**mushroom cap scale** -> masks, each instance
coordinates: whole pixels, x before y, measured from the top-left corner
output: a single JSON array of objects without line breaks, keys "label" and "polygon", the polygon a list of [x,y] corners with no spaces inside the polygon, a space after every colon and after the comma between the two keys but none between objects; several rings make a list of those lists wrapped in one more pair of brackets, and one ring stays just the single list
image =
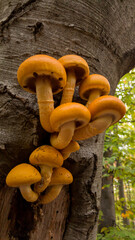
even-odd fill
[{"label": "mushroom cap scale", "polygon": [[81,82],[79,89],[79,94],[82,99],[87,100],[88,100],[90,93],[92,90],[96,89],[100,91],[100,96],[109,94],[110,90],[110,85],[108,81],[104,76],[97,74],[93,74],[91,75],[90,75]]},{"label": "mushroom cap scale", "polygon": [[86,125],[90,120],[91,115],[90,114],[89,110],[83,105],[79,103],[71,102],[73,103],[66,103],[61,105],[56,108],[55,108],[50,117],[50,121],[52,128],[55,132],[58,132],[63,124],[68,123],[74,121],[75,121],[76,127],[76,128],[80,128]]},{"label": "mushroom cap scale", "polygon": [[36,93],[36,88],[35,84],[37,77],[41,77],[45,78],[46,77],[50,80],[53,94],[55,94],[61,91],[64,87],[66,83],[66,74],[65,70],[63,66],[59,61],[52,57],[45,55],[41,55],[43,54],[39,55],[34,55],[27,59],[19,66],[17,74],[17,78],[19,83],[23,89],[32,93]]},{"label": "mushroom cap scale", "polygon": [[121,100],[114,96],[103,96],[94,100],[88,107],[88,108],[91,113],[91,119],[92,121],[99,117],[101,117],[107,115],[112,115],[112,121],[111,125],[116,123],[118,121],[125,115],[126,111],[125,105],[124,104]]},{"label": "mushroom cap scale", "polygon": [[50,167],[60,167],[63,163],[63,158],[60,152],[51,146],[47,145],[42,145],[44,146],[41,146],[34,150],[31,154],[29,158],[30,163],[34,165],[46,165]]},{"label": "mushroom cap scale", "polygon": [[19,187],[21,185],[30,185],[35,183],[41,180],[41,176],[37,169],[30,165],[30,164],[29,164],[24,163],[20,164],[13,168],[8,174],[6,178],[6,184],[11,187]]},{"label": "mushroom cap scale", "polygon": [[80,83],[80,81],[89,75],[89,67],[86,61],[81,57],[77,55],[66,55],[62,57],[59,60],[65,68],[67,70],[71,68],[74,69],[76,77],[76,84]]},{"label": "mushroom cap scale", "polygon": [[55,169],[54,170],[52,176],[51,181],[49,185],[49,186],[56,185],[67,185],[73,182],[73,177],[71,173],[66,169],[62,167],[60,167]]}]

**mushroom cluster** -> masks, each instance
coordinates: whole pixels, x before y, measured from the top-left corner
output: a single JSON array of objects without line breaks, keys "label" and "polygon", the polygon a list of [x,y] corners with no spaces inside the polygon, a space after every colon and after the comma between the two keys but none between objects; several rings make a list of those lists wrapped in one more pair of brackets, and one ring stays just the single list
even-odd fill
[{"label": "mushroom cluster", "polygon": [[[77,141],[87,139],[105,131],[109,127],[119,121],[124,115],[126,111],[124,103],[119,99],[113,96],[108,95],[110,91],[110,85],[108,81],[104,76],[97,74],[90,74],[88,63],[82,57],[75,55],[67,55],[62,57],[58,60],[52,57],[45,55],[35,55],[25,60],[19,67],[17,74],[18,82],[23,89],[31,93],[36,93],[39,111],[40,122],[45,131],[50,132],[50,145],[44,145],[39,147],[32,152],[29,158],[29,163],[22,163],[12,169],[6,177],[6,182],[9,187],[19,187],[21,193],[24,199],[29,202],[33,202],[38,201],[38,203],[45,204],[49,203],[55,199],[59,194],[63,186],[72,183],[73,177],[69,171],[63,167],[63,161],[69,157],[72,152],[78,151],[80,147]],[[86,101],[86,105],[72,101],[76,85],[79,85],[79,94],[80,98]],[[63,90],[60,105],[54,108],[53,94],[56,94]]]}]

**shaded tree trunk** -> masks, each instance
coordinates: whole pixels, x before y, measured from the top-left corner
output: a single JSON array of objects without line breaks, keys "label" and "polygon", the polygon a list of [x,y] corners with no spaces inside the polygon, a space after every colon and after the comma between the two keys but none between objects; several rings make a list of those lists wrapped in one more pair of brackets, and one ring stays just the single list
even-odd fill
[{"label": "shaded tree trunk", "polygon": [[109,187],[105,187],[102,191],[101,198],[101,209],[103,213],[102,219],[100,224],[99,227],[99,233],[103,227],[114,227],[116,225],[115,210],[114,198],[113,183],[113,176],[110,175],[109,177],[103,177],[102,182],[102,186],[107,185],[109,185]]},{"label": "shaded tree trunk", "polygon": [[[123,208],[122,213],[126,214],[127,209],[125,196],[124,192],[124,188],[123,179],[119,178],[118,180],[119,186],[119,199],[122,199],[123,197],[123,202],[122,200],[123,204]],[[123,224],[126,225],[124,226],[129,225],[129,219],[127,218],[123,218]],[[117,160],[117,165],[118,167],[122,165],[121,164],[119,160]]]},{"label": "shaded tree trunk", "polygon": [[[132,68],[135,62],[135,46],[134,42],[135,36],[134,28],[135,10],[135,4],[134,0],[127,1],[113,0],[112,1],[106,0],[101,1],[83,0],[78,1],[68,0],[8,0],[4,1],[0,0],[0,73],[0,163],[0,239],[5,240],[11,239],[28,240],[46,239],[62,240],[95,240],[96,238],[98,213],[100,204],[101,181],[102,165],[102,154],[104,133],[89,140],[80,142],[81,148],[79,152],[72,154],[70,158],[65,162],[65,166],[74,174],[74,183],[69,187],[64,187],[59,197],[51,203],[44,206],[36,206],[36,204],[30,204],[23,200],[18,190],[8,188],[5,184],[5,179],[6,175],[12,167],[22,162],[28,162],[28,157],[33,150],[40,145],[49,144],[49,135],[41,128],[39,120],[38,109],[35,96],[23,91],[17,83],[16,74],[19,64],[28,57],[35,54],[46,54],[58,58],[67,54],[78,54],[86,59],[90,67],[91,73],[97,73],[102,74],[109,79],[111,86],[111,94],[113,94],[120,78],[124,74]],[[73,101],[80,101],[77,90]],[[60,93],[55,99],[55,105],[58,105],[60,98]]]},{"label": "shaded tree trunk", "polygon": [[[101,221],[98,228],[99,233],[103,227],[114,227],[116,224],[115,207],[114,198],[113,181],[113,172],[108,175],[110,176],[102,177],[102,184],[101,201],[101,210],[103,214],[102,217]],[[112,156],[112,152],[109,148],[104,154],[104,157],[108,157],[108,158]],[[104,174],[108,174],[108,172],[106,168],[103,173]],[[107,186],[108,184],[108,188]],[[105,189],[104,187],[105,185]],[[110,140],[111,142],[111,139]]]}]

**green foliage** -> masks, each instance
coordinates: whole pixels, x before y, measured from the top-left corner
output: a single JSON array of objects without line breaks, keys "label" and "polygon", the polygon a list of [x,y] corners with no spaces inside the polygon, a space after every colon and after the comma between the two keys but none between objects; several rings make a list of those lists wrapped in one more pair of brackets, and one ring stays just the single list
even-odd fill
[{"label": "green foliage", "polygon": [[117,240],[115,239],[120,240],[134,240],[135,238],[135,230],[133,229],[121,229],[117,227],[114,227],[108,228],[105,227],[101,230],[102,234],[98,234],[97,236],[97,240]]},{"label": "green foliage", "polygon": [[[105,168],[108,169],[108,173],[113,172],[113,173],[116,178],[120,176],[123,180],[127,180],[127,178],[130,179],[130,182],[135,183],[135,70],[134,68],[131,72],[123,76],[118,85],[116,90],[116,94],[115,95],[123,101],[126,106],[127,111],[123,119],[120,120],[120,122],[112,126],[108,129],[107,128],[105,139],[104,149],[105,153],[109,148],[112,152],[112,156],[108,158],[104,158],[104,162],[103,163]],[[117,167],[117,160],[121,161],[121,166]]]},{"label": "green foliage", "polygon": [[[117,220],[119,219],[120,226],[122,226],[122,220],[121,222],[122,217],[126,217],[130,219],[130,226],[132,226],[135,215],[135,189],[134,191],[135,183],[135,69],[134,69],[121,78],[116,90],[116,96],[123,101],[126,107],[126,113],[124,117],[116,124],[107,129],[105,137],[104,152],[111,151],[111,155],[108,157],[104,157],[103,162],[104,169],[103,174],[104,177],[108,177],[113,175],[114,179],[114,190],[115,196],[116,202],[115,200],[115,205]],[[135,239],[135,233],[134,238],[127,232],[125,232],[129,230],[124,229],[121,231],[116,228],[112,229],[109,229],[109,232],[106,238],[97,238],[100,239],[110,240],[113,239]],[[133,214],[129,215],[129,214],[122,215],[123,206],[125,205],[124,199],[118,200],[118,194],[119,180],[122,179],[126,188],[127,188],[125,192],[127,211],[131,211]],[[112,231],[114,231],[114,237],[111,238]],[[117,237],[115,238],[116,230],[117,232]],[[123,236],[118,234],[124,234]],[[130,236],[126,237],[126,234]]]}]

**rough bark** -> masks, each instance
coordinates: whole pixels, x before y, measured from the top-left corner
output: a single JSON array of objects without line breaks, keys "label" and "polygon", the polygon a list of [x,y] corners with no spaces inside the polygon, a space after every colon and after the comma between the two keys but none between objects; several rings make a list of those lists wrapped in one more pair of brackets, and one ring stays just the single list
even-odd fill
[{"label": "rough bark", "polygon": [[[38,109],[35,96],[23,91],[17,83],[16,74],[19,65],[23,60],[32,55],[40,53],[50,55],[57,58],[67,54],[78,54],[86,59],[90,67],[91,73],[97,73],[102,74],[109,79],[111,86],[111,94],[113,94],[120,77],[132,68],[135,63],[135,46],[134,42],[135,36],[134,28],[135,10],[135,4],[134,0],[124,1],[126,0],[105,0],[101,1],[83,0],[76,1],[70,0],[6,0],[4,1],[0,0],[0,39],[1,43],[0,48],[0,102],[0,181],[1,185],[0,196],[0,239],[5,240],[11,239],[28,240],[47,239],[62,240],[72,240],[76,239],[89,240],[96,240],[97,220],[100,202],[101,177],[102,167],[102,153],[104,133],[91,139],[80,143],[81,147],[80,151],[72,155],[70,159],[65,162],[65,166],[70,169],[74,176],[74,181],[72,185],[63,189],[59,197],[53,202],[45,206],[41,206],[37,207],[36,204],[29,204],[22,199],[18,190],[8,188],[5,184],[5,176],[12,167],[22,162],[28,162],[28,158],[33,149],[40,145],[49,143],[49,136],[41,127],[39,122]],[[56,106],[59,102],[60,94],[55,99]],[[75,100],[80,101],[77,90]]]}]

